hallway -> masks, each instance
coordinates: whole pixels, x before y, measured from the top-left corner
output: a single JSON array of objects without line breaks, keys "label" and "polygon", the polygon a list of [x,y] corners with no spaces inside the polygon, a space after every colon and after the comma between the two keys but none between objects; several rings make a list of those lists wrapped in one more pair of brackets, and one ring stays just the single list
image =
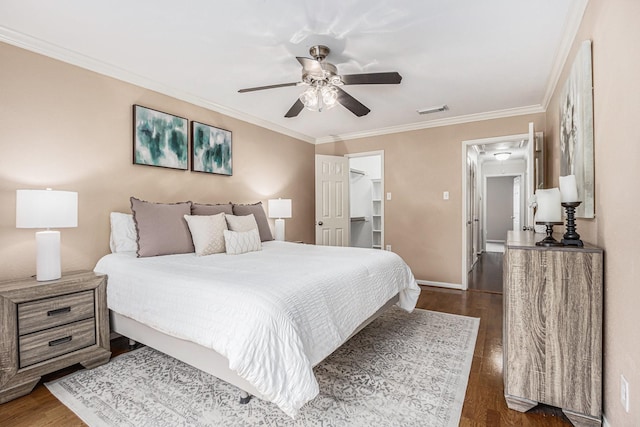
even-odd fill
[{"label": "hallway", "polygon": [[502,280],[503,256],[503,252],[482,252],[473,268],[469,274],[468,279],[468,290],[477,291],[502,294]]}]

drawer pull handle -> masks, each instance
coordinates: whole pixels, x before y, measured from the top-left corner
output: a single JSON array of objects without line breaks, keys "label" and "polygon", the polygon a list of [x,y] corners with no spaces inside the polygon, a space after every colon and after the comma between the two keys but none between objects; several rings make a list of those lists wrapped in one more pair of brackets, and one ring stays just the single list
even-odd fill
[{"label": "drawer pull handle", "polygon": [[55,346],[63,344],[71,341],[72,340],[72,336],[69,336],[54,340],[53,340],[48,343],[48,345],[52,347]]},{"label": "drawer pull handle", "polygon": [[48,311],[47,314],[47,316],[53,316],[61,314],[70,312],[71,311],[71,307],[69,306],[67,307],[65,307]]}]

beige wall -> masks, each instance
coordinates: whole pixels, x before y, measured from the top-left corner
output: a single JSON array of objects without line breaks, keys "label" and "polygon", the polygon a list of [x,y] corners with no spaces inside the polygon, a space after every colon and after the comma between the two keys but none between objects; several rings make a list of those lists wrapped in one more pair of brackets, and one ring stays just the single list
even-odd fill
[{"label": "beige wall", "polygon": [[[35,274],[35,230],[15,228],[15,189],[49,187],[79,192],[79,224],[78,228],[61,230],[63,270],[92,269],[100,256],[108,253],[109,211],[129,212],[129,196],[162,202],[191,200],[204,203],[264,201],[272,197],[284,197],[293,199],[293,218],[287,220],[287,239],[313,241],[314,146],[310,144],[135,86],[5,44],[0,43],[0,253],[1,266],[0,280]],[[233,176],[229,177],[132,164],[132,104],[138,104],[230,130],[233,136]]]},{"label": "beige wall", "polygon": [[[456,284],[461,284],[462,280],[462,141],[468,140],[528,133],[528,122],[534,122],[536,130],[544,129],[544,114],[537,114],[426,129],[326,144],[316,145],[316,153],[334,155],[381,150],[385,152],[385,192],[392,192],[392,201],[385,201],[385,242],[408,263],[418,280]],[[442,196],[443,191],[450,191],[450,199],[446,202]]]},{"label": "beige wall", "polygon": [[[636,0],[591,0],[555,93],[547,111],[547,130],[553,158],[551,163],[552,181],[557,186],[559,172],[558,97],[581,41],[592,39],[594,90],[595,206],[596,219],[592,220],[578,220],[578,231],[584,238],[605,249],[604,371],[604,412],[610,426],[640,426],[640,334],[637,329],[640,324],[640,244],[638,246],[640,201],[638,187],[640,180],[640,134],[637,129],[640,115],[640,52],[637,47],[640,36],[640,3]],[[622,373],[629,382],[631,401],[630,413],[625,412],[620,402],[620,377]]]}]

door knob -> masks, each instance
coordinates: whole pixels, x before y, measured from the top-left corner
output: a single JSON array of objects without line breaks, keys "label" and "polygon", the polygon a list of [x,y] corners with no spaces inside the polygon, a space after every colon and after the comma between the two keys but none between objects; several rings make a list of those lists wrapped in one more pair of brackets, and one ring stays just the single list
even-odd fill
[{"label": "door knob", "polygon": [[324,225],[323,224],[322,220],[321,222],[320,220],[317,225],[320,226]]}]

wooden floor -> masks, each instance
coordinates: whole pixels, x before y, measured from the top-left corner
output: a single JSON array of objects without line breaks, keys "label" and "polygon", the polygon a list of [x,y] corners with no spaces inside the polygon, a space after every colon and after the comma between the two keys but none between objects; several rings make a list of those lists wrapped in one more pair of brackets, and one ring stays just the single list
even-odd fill
[{"label": "wooden floor", "polygon": [[[419,308],[477,317],[481,320],[460,426],[489,426],[493,427],[506,426],[567,426],[571,425],[559,409],[542,406],[533,409],[525,414],[507,409],[503,395],[502,364],[502,294],[473,291],[465,292],[438,288],[422,287],[422,291],[418,304]],[[0,406],[0,426],[81,426],[85,425],[74,414],[49,393],[44,385],[40,382],[31,394],[4,404]],[[127,351],[126,342],[122,339],[112,341],[112,351],[117,354]],[[75,367],[46,377],[45,382],[67,374],[79,367]]]},{"label": "wooden floor", "polygon": [[502,289],[503,253],[497,252],[482,252],[468,276],[468,288],[471,290],[477,290],[487,292],[502,293]]}]

